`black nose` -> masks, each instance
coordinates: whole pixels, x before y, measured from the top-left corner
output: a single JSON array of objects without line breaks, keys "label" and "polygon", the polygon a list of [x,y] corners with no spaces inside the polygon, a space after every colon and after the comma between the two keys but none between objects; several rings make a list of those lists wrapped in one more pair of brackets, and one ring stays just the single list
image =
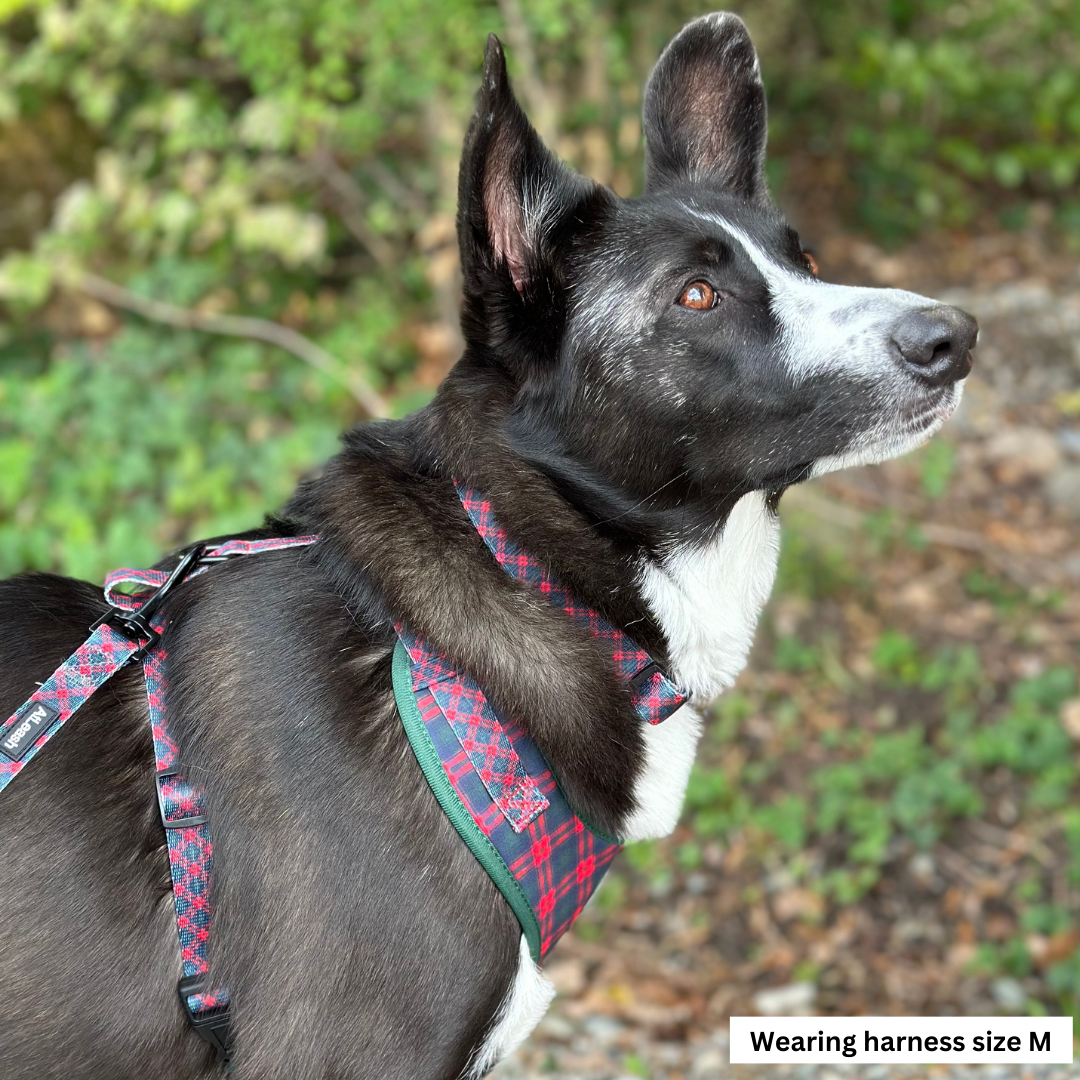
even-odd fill
[{"label": "black nose", "polygon": [[904,362],[912,372],[937,387],[965,378],[972,368],[971,350],[975,345],[978,333],[978,324],[974,318],[960,309],[944,304],[906,314],[895,327],[892,336]]}]

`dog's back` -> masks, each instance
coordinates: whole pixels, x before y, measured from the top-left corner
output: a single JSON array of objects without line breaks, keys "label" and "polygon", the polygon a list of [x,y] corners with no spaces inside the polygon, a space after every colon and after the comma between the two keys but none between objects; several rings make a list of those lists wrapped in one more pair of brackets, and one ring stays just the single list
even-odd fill
[{"label": "dog's back", "polygon": [[[397,721],[390,682],[388,638],[373,642],[304,558],[287,552],[224,566],[189,584],[169,615],[170,718],[175,717],[186,766],[205,780],[215,852],[213,950],[216,977],[231,987],[249,1076],[290,1078],[338,1075],[344,1061],[356,1077],[456,1077],[505,996],[518,956],[518,927],[493,885],[433,801]],[[190,1034],[176,999],[179,959],[164,838],[156,808],[145,693],[137,664],[112,678],[3,796],[0,871],[6,934],[0,995],[6,1016],[0,1072],[6,1080],[50,1077],[187,1079],[219,1072],[209,1049]],[[98,589],[64,579],[35,574],[0,584],[0,708],[10,714],[44,677],[85,639],[87,627],[105,610]]]}]

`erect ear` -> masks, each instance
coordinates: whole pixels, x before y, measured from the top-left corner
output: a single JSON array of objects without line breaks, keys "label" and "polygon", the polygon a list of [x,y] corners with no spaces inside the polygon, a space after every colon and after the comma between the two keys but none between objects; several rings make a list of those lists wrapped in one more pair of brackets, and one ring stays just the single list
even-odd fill
[{"label": "erect ear", "polygon": [[546,148],[514,98],[507,74],[504,55],[498,38],[493,34],[488,37],[482,84],[477,107],[466,136],[459,176],[459,234],[466,285],[491,285],[490,274],[512,283],[514,289],[521,295],[541,272],[551,234],[574,206],[596,186],[572,171]]},{"label": "erect ear", "polygon": [[692,21],[668,44],[652,72],[645,91],[643,118],[646,141],[646,191],[651,191],[682,181],[705,182],[754,200],[766,197],[764,158],[767,133],[767,110],[757,56],[744,24],[735,14],[719,12]]}]

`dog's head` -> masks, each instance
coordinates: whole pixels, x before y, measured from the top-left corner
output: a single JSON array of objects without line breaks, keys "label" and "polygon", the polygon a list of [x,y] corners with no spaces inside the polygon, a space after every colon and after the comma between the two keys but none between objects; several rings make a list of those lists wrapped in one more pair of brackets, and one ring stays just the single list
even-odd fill
[{"label": "dog's head", "polygon": [[511,443],[600,519],[658,539],[713,529],[738,497],[752,490],[778,491],[790,483],[845,465],[879,461],[914,448],[935,432],[957,406],[978,329],[969,315],[916,294],[890,289],[841,287],[818,280],[795,232],[769,199],[765,178],[766,106],[757,57],[743,23],[733,15],[719,12],[689,23],[662,53],[645,90],[646,182],[642,197],[626,200],[571,171],[545,148],[512,95],[499,42],[489,39],[480,101],[466,140],[459,192],[459,231],[465,280],[464,325],[472,363],[512,381],[515,404],[506,430]]}]

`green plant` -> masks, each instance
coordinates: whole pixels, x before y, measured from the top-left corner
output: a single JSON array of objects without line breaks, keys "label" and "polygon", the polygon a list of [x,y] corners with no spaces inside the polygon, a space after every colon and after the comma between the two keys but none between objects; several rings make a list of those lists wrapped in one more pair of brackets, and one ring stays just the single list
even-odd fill
[{"label": "green plant", "polygon": [[986,3],[916,0],[874,6],[848,0],[837,4],[805,5],[798,25],[814,44],[805,64],[779,83],[774,109],[791,110],[790,135],[803,134],[818,154],[851,155],[858,216],[885,239],[899,240],[931,223],[953,225],[969,222],[986,204],[1024,204],[1034,196],[1067,203],[1080,170],[1080,78],[1077,74],[1077,42],[1080,37],[1080,8],[1069,0],[996,0]]},{"label": "green plant", "polygon": [[938,438],[931,441],[922,452],[920,462],[920,477],[922,488],[926,495],[933,499],[941,499],[947,492],[950,481],[957,468],[956,452],[953,446],[947,439]]}]

